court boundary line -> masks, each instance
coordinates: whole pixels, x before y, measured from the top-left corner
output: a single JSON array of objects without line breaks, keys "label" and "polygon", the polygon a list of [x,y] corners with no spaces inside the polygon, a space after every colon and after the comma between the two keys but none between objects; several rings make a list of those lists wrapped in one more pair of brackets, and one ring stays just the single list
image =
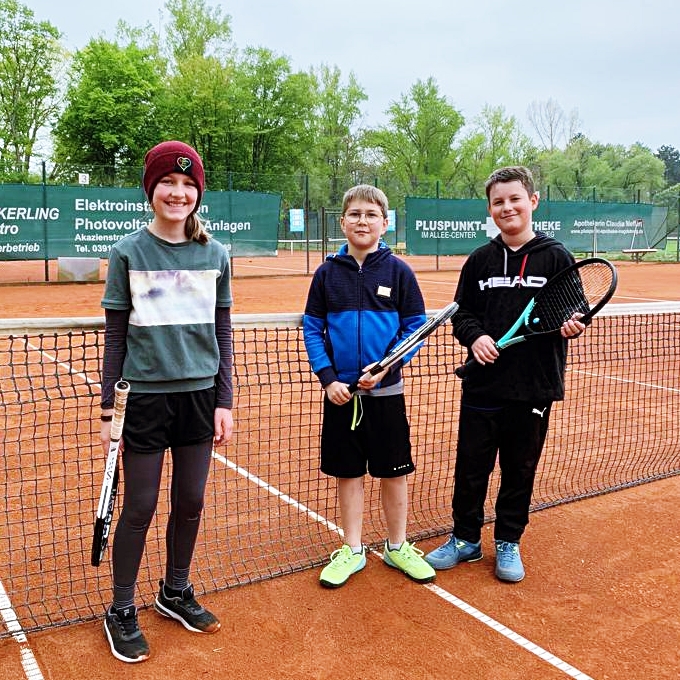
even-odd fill
[{"label": "court boundary line", "polygon": [[[545,649],[536,644],[437,585],[430,583],[426,583],[421,585],[434,594],[484,625],[499,633],[523,649],[568,675],[576,680],[594,680],[589,676]],[[344,536],[342,529],[329,520],[305,505],[289,496],[259,477],[213,450],[213,457],[217,460],[277,498],[282,500],[338,534]],[[384,561],[383,555],[378,551],[370,549],[371,554],[375,555]]]},{"label": "court boundary line", "polygon": [[[435,595],[516,644],[520,647],[576,680],[593,680],[592,678],[565,661],[519,634],[436,584],[421,584]],[[10,600],[0,579],[0,614],[12,636],[20,646],[21,664],[28,680],[45,680],[29,644],[28,639],[19,622]],[[213,450],[212,457],[241,476],[340,536],[344,536],[343,530],[334,523],[305,505],[229,459]],[[75,370],[69,364],[60,361],[48,352],[28,342],[28,348],[39,353],[72,375],[78,375],[88,384],[101,387],[99,382],[91,379],[83,372]],[[667,387],[606,375],[600,375],[596,376],[613,381],[642,384],[651,388],[680,393],[680,389]],[[669,303],[660,303],[656,312],[665,312]],[[384,561],[383,554],[371,548],[370,553]],[[596,374],[577,370],[573,371],[592,375]],[[623,307],[636,305],[619,305]],[[674,307],[678,303],[671,303]]]},{"label": "court boundary line", "polygon": [[[26,633],[20,623],[9,596],[0,578],[0,616],[12,638],[19,644],[20,662],[24,672],[26,680],[45,680],[42,672],[33,652]],[[83,373],[75,370],[66,363],[57,361],[56,356],[52,356],[47,352],[35,346],[29,342],[27,348],[38,353],[73,375],[77,375],[83,378],[86,384],[101,386],[98,382],[92,381]]]},{"label": "court boundary line", "polygon": [[433,583],[427,583],[423,586],[449,603],[455,606],[481,623],[488,626],[522,648],[538,657],[576,680],[594,680],[589,676],[550,652],[510,629],[506,626],[485,614],[471,605]]},{"label": "court boundary line", "polygon": [[[262,270],[279,272],[288,272],[297,275],[307,275],[307,272],[303,269],[299,269],[301,270],[285,267],[276,267],[261,265],[257,265],[246,262],[239,262],[238,264],[234,263],[234,269],[238,268],[240,272],[243,268],[254,270]],[[278,274],[272,274],[272,277],[276,277]],[[284,277],[287,274],[283,274]]]},{"label": "court boundary line", "polygon": [[227,467],[264,490],[300,511],[319,523],[343,537],[344,533],[341,528],[326,518],[312,510],[308,507],[279,490],[262,479],[240,466],[221,454],[217,453],[213,448],[212,456]]},{"label": "court boundary line", "polygon": [[21,665],[24,671],[27,680],[45,680],[28,641],[28,638],[19,621],[10,599],[0,579],[0,615],[12,638],[16,641],[19,646],[21,661]]},{"label": "court boundary line", "polygon": [[586,375],[595,378],[615,382],[630,384],[671,393],[680,393],[680,388],[675,388],[658,384],[645,382],[604,374],[584,370],[580,369],[568,368],[568,371],[577,374]]},{"label": "court boundary line", "polygon": [[[434,594],[484,625],[499,633],[525,650],[577,680],[594,680],[592,678],[550,652],[539,646],[437,585],[427,583],[421,585]],[[243,477],[332,531],[344,538],[344,532],[340,527],[323,516],[237,464],[213,449],[212,454],[213,458]],[[14,629],[12,636],[20,645],[21,663],[28,680],[44,680],[27,638],[12,607],[11,602],[0,579],[0,613],[10,633]],[[71,374],[82,376],[87,384],[101,385],[97,382],[92,381],[80,371],[75,371],[69,366],[29,343],[32,350],[37,351],[52,360]],[[370,552],[384,561],[383,554],[371,548]]]}]

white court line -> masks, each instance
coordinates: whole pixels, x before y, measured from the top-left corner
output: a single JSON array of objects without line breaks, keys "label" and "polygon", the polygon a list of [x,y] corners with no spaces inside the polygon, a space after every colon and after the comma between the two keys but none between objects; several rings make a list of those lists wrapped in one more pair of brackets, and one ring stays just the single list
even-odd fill
[{"label": "white court line", "polygon": [[[307,273],[305,269],[299,269],[289,268],[274,266],[266,266],[250,264],[251,263],[238,262],[238,264],[234,263],[234,270],[240,270],[244,268],[249,269],[259,269],[268,271],[272,272],[291,272],[297,274],[305,274]],[[273,274],[274,277],[276,274]]]},{"label": "white court line", "polygon": [[50,361],[54,363],[59,367],[63,368],[68,374],[80,377],[84,380],[85,384],[102,387],[99,382],[91,380],[83,373],[79,371],[75,371],[70,365],[63,362],[58,362],[55,355],[52,355],[29,343],[26,344],[28,348],[39,353]]},{"label": "white court line", "polygon": [[[428,279],[418,276],[416,272],[418,282],[422,287],[422,284],[431,284],[435,285],[439,287],[446,286],[450,286],[452,289],[455,288],[456,283],[451,281],[433,280]],[[449,274],[451,270],[445,270],[445,273]]]},{"label": "white court line", "polygon": [[[488,616],[447,591],[433,584],[423,584],[428,590],[507,638],[529,652],[576,680],[594,680],[564,661]],[[27,680],[44,680],[40,670],[3,587],[0,580],[0,614],[11,633],[13,630],[13,636],[21,646],[22,664]],[[213,450],[214,458],[250,481],[339,535],[343,536],[343,530],[335,524],[309,508]],[[92,382],[84,374],[73,371],[69,365],[58,363],[70,373],[80,375],[87,382]],[[382,554],[377,551],[371,552],[383,560]],[[46,353],[42,352],[47,358],[56,359]]]},{"label": "white court line", "polygon": [[674,301],[669,301],[662,298],[655,298],[641,297],[621,295],[614,293],[613,299],[633,300],[637,301],[654,302],[672,302]]},{"label": "white court line", "polygon": [[[428,590],[495,631],[499,633],[529,652],[576,680],[593,680],[592,678],[546,650],[528,640],[440,587],[433,584],[423,584]],[[220,454],[213,451],[213,457],[228,467],[265,490],[342,536],[342,529],[322,516],[236,464]],[[383,555],[379,551],[371,550],[373,554],[383,560]]]},{"label": "white court line", "polygon": [[424,584],[424,587],[443,599],[452,604],[482,623],[488,626],[529,652],[537,656],[556,668],[562,671],[567,675],[578,680],[593,680],[592,678],[574,667],[495,620],[434,584]]},{"label": "white court line", "polygon": [[575,374],[585,375],[599,379],[635,385],[660,390],[665,392],[680,393],[680,389],[666,386],[629,379],[583,370],[570,368],[569,371]]},{"label": "white court line", "polygon": [[20,649],[21,663],[27,680],[44,680],[44,679],[34,655],[28,643],[27,637],[12,606],[12,604],[7,594],[1,580],[0,582],[0,616],[12,637],[19,645]]},{"label": "white court line", "polygon": [[264,489],[273,495],[277,497],[326,527],[344,537],[343,530],[339,527],[301,503],[284,493],[273,487],[263,480],[249,472],[213,450],[213,457],[251,482]]},{"label": "white court line", "polygon": [[[0,617],[15,641],[19,644],[20,649],[21,663],[27,680],[45,680],[28,641],[27,636],[18,620],[10,599],[0,579]],[[55,357],[41,350],[30,343],[27,343],[28,348],[38,352],[50,361],[65,369],[68,373],[80,376],[88,383],[95,385],[100,384],[90,380],[83,373],[75,371],[68,365],[62,362],[57,362]]]}]

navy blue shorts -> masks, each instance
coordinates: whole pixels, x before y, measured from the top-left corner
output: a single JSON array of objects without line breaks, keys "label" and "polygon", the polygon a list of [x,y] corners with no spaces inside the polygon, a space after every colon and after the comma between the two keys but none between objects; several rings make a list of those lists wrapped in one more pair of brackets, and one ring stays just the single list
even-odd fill
[{"label": "navy blue shorts", "polygon": [[[328,398],[324,397],[324,411],[321,440],[321,471],[328,475],[341,478],[354,478],[363,476],[368,472],[372,477],[383,478],[401,477],[415,470],[411,455],[410,428],[407,416],[404,394],[380,397],[357,396],[341,406],[332,404]],[[362,416],[358,425],[352,430],[352,423],[355,418],[355,399],[361,401],[357,403],[357,417]]]},{"label": "navy blue shorts", "polygon": [[215,387],[189,392],[157,393],[130,393],[127,402],[123,434],[123,439],[126,450],[142,453],[156,453],[171,448],[201,443],[214,438]]}]

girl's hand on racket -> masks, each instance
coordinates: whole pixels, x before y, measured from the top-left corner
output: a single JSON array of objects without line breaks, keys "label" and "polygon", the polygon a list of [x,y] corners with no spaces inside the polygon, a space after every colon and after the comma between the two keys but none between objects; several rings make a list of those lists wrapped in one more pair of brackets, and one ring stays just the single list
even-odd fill
[{"label": "girl's hand on racket", "polygon": [[[103,451],[105,456],[108,454],[110,446],[111,438],[111,433],[112,421],[101,421],[100,437]],[[124,444],[121,437],[119,444],[119,452],[122,452],[124,449]]]},{"label": "girl's hand on racket", "polygon": [[231,440],[233,433],[233,417],[231,409],[221,407],[215,408],[214,417],[214,444],[221,444],[226,443]]},{"label": "girl's hand on racket", "polygon": [[580,335],[586,328],[585,324],[582,323],[578,320],[584,315],[580,313],[575,313],[572,317],[563,324],[560,330],[561,334],[564,338],[571,338]]},{"label": "girl's hand on racket", "polygon": [[105,456],[108,454],[110,444],[111,422],[106,422],[102,421],[100,428],[100,437],[103,451]]},{"label": "girl's hand on racket", "polygon": [[474,341],[471,346],[471,350],[476,361],[481,364],[493,363],[499,355],[499,352],[493,339],[488,335],[482,335]]},{"label": "girl's hand on racket", "polygon": [[389,367],[374,375],[369,373],[370,369],[379,362],[374,362],[361,369],[365,372],[358,381],[357,384],[360,389],[369,390],[374,388],[385,376],[389,371]]},{"label": "girl's hand on racket", "polygon": [[341,405],[349,401],[352,396],[348,389],[348,385],[339,381],[334,381],[324,388],[328,398],[334,405]]}]

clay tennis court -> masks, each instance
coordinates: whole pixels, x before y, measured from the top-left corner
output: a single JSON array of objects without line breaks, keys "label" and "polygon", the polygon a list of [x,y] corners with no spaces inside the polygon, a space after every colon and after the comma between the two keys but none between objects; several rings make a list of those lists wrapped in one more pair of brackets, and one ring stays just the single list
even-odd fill
[{"label": "clay tennis court", "polygon": [[[122,672],[133,677],[278,678],[441,678],[546,679],[571,677],[600,679],[677,678],[680,671],[680,586],[677,566],[680,555],[680,479],[676,476],[533,513],[522,548],[528,578],[516,585],[500,583],[493,576],[492,528],[486,525],[482,542],[487,556],[480,562],[439,573],[433,586],[419,586],[384,565],[378,555],[369,556],[367,568],[336,592],[319,588],[317,568],[205,595],[202,599],[222,620],[223,630],[215,636],[195,636],[147,608],[139,616],[153,654],[148,663],[125,666],[110,655],[99,620],[0,640],[0,678],[108,678]],[[309,281],[299,255],[273,260],[235,262],[234,313],[301,312]],[[5,318],[101,316],[102,283],[74,284],[0,285],[0,315]],[[627,303],[680,300],[680,265],[622,262],[618,264],[620,282],[614,302]],[[447,260],[438,272],[432,262],[415,264],[429,310],[443,307],[452,297],[460,264]],[[40,280],[41,268],[28,270],[15,281]],[[442,541],[436,536],[418,543],[427,552]],[[271,272],[278,266],[279,277],[256,277],[262,266]],[[26,663],[27,656],[36,660],[37,676]],[[630,423],[634,427],[636,411],[630,408]],[[9,275],[4,262],[0,279]]]}]

